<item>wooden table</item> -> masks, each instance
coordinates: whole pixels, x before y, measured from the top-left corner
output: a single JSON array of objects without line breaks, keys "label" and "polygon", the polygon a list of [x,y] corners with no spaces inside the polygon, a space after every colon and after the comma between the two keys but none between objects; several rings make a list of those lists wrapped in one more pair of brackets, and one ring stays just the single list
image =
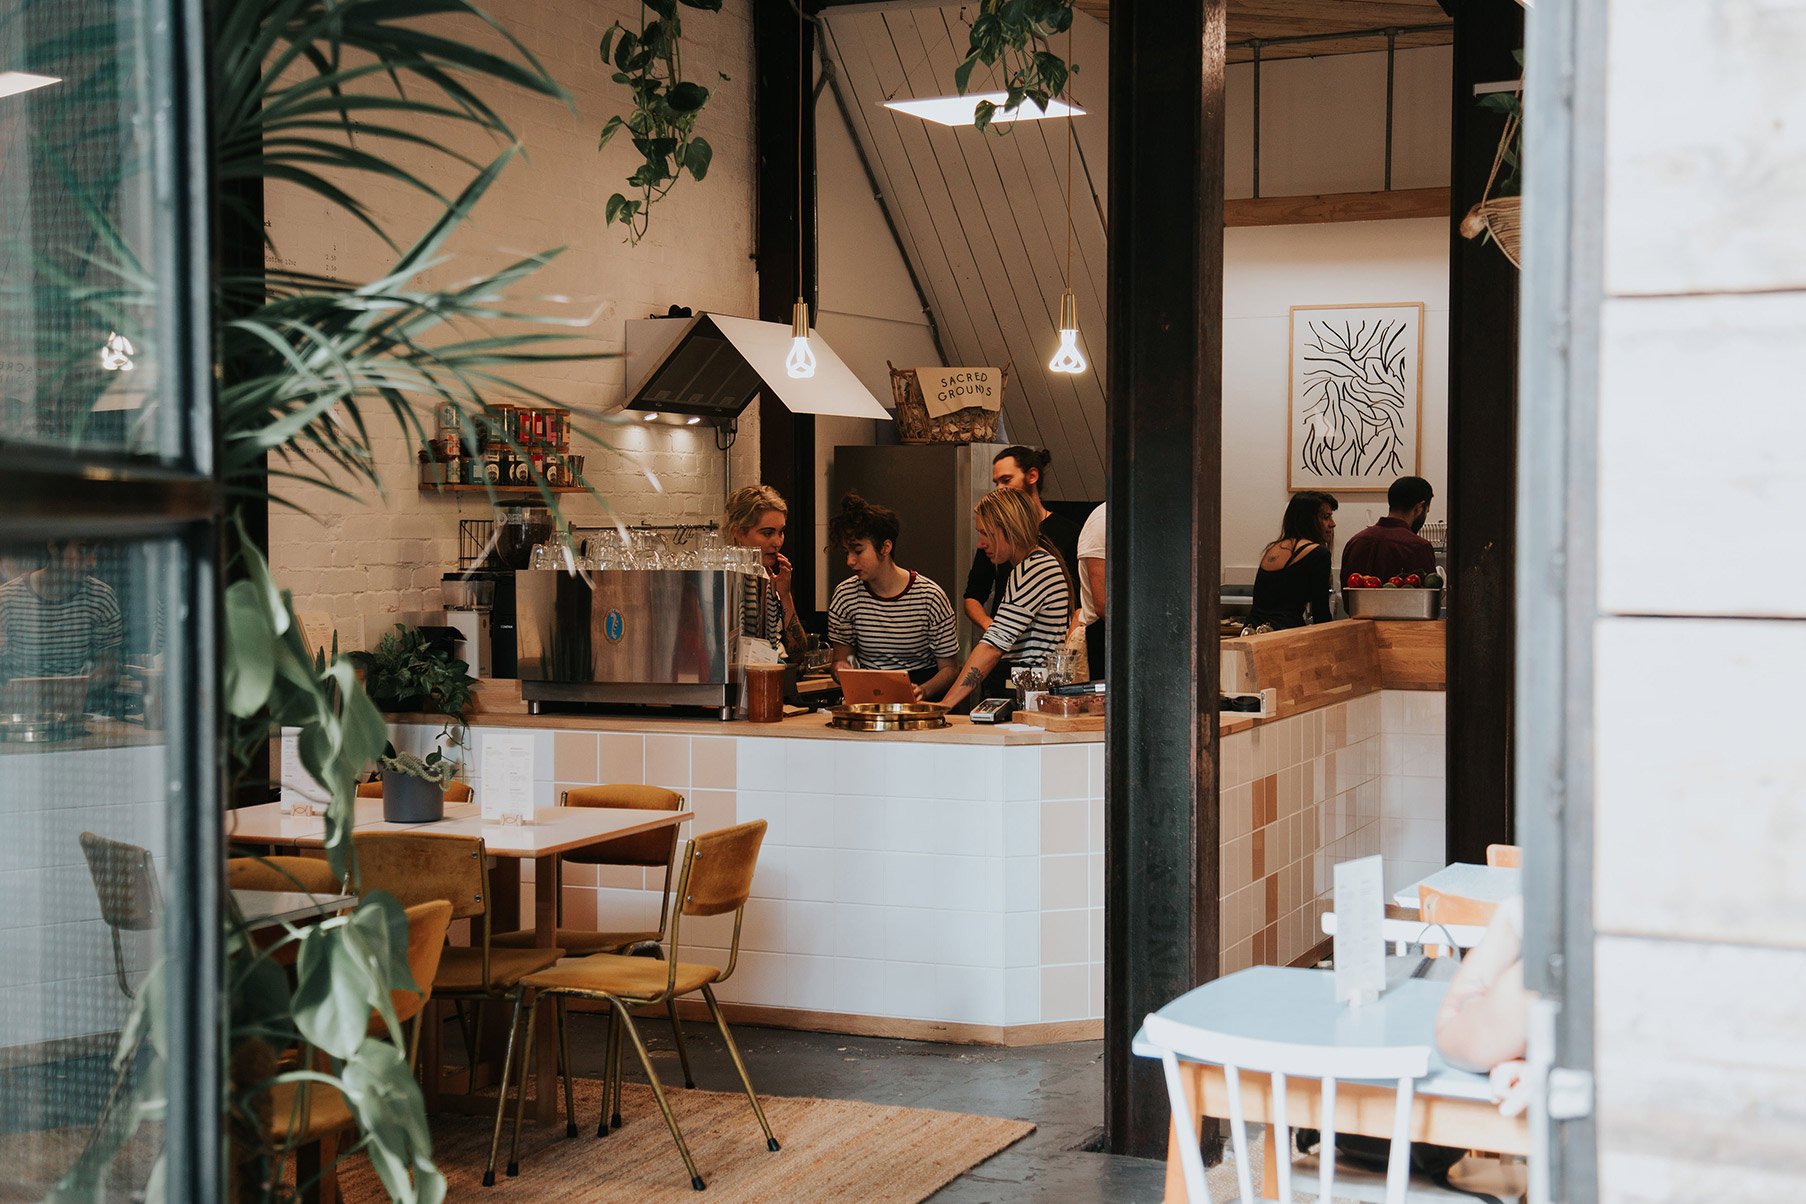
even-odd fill
[{"label": "wooden table", "polygon": [[1511,897],[1522,893],[1522,870],[1515,867],[1498,867],[1467,863],[1453,863],[1419,881],[1400,889],[1394,898],[1397,904],[1414,910],[1418,908],[1418,887],[1427,885],[1443,893],[1499,904]]},{"label": "wooden table", "polygon": [[[358,799],[353,826],[356,833],[396,832],[483,837],[488,855],[496,860],[490,875],[490,922],[496,933],[524,928],[521,914],[520,863],[533,861],[535,897],[531,927],[539,947],[553,947],[557,925],[558,856],[565,851],[680,825],[694,817],[692,812],[612,808],[538,808],[533,824],[507,825],[484,821],[475,803],[447,804],[443,820],[418,825],[382,821],[382,799]],[[226,812],[227,835],[237,842],[317,848],[325,842],[323,817],[283,815],[279,805],[272,802]],[[428,1025],[421,1047],[423,1090],[429,1112],[448,1105],[460,1110],[475,1097],[468,1091],[494,1081],[493,1072],[477,1066],[464,1081],[467,1091],[456,1106],[444,1091],[438,1025]],[[536,1092],[527,1112],[540,1123],[552,1123],[557,1112],[557,1025],[541,1023],[536,1034]],[[499,1014],[487,1028],[490,1046],[505,1040],[508,1016]],[[490,1013],[507,1011],[498,1004]]]},{"label": "wooden table", "polygon": [[[1334,1046],[1433,1043],[1434,1017],[1447,984],[1427,978],[1408,978],[1418,958],[1388,959],[1388,988],[1378,1001],[1355,1010],[1334,1001],[1334,971],[1259,966],[1209,982],[1161,1008],[1161,1013],[1199,1026],[1257,1039]],[[1456,1070],[1432,1052],[1429,1074],[1416,1082],[1411,1125],[1411,1140],[1509,1154],[1528,1154],[1527,1123],[1523,1117],[1504,1118],[1491,1098],[1487,1076]],[[1337,1082],[1336,1131],[1390,1138],[1396,1098],[1395,1085]],[[1197,1115],[1227,1119],[1230,1097],[1221,1067],[1185,1061],[1181,1066],[1185,1088]],[[1320,1085],[1316,1080],[1287,1079],[1286,1116],[1292,1128],[1320,1128]],[[1242,1075],[1242,1106],[1247,1122],[1272,1124],[1271,1080],[1264,1075]],[[1169,1135],[1165,1199],[1182,1203],[1186,1196],[1176,1124]],[[1263,1185],[1275,1184],[1278,1145],[1269,1127]],[[1160,1056],[1138,1031],[1131,1048],[1140,1056]]]}]

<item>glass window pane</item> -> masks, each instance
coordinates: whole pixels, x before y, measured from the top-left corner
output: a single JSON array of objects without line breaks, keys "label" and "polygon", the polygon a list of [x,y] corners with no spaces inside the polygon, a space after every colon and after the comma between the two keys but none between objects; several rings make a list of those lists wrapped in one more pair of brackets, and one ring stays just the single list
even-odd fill
[{"label": "glass window pane", "polygon": [[153,122],[146,46],[149,9],[116,0],[16,0],[0,6],[0,440],[84,453],[124,453],[174,461],[184,454],[179,428],[159,387],[160,341],[168,336],[168,265],[157,262],[153,222],[157,213],[151,175]]},{"label": "glass window pane", "polygon": [[[37,1199],[71,1168],[107,1117],[126,1107],[149,1064],[143,1051],[116,1075],[113,1064],[123,1029],[171,930],[161,912],[171,799],[182,758],[165,742],[165,698],[195,697],[194,684],[180,681],[185,623],[176,591],[184,552],[172,541],[0,544],[0,857],[0,1142],[10,1181],[0,1194]],[[161,1131],[153,1125],[142,1128],[116,1157],[101,1159],[107,1198],[126,1199],[144,1187],[161,1146]]]}]

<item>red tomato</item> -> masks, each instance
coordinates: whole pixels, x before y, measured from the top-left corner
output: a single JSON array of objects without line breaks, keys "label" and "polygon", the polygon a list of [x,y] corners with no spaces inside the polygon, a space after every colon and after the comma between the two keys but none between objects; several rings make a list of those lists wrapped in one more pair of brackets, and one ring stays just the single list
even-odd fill
[{"label": "red tomato", "polygon": [[1419,574],[1411,573],[1406,576],[1404,580],[1405,585],[1412,587],[1420,587],[1422,584],[1422,579]]},{"label": "red tomato", "polygon": [[1359,588],[1364,586],[1365,579],[1360,573],[1351,573],[1348,578],[1346,584],[1350,588]]},{"label": "red tomato", "polygon": [[1376,576],[1369,575],[1364,578],[1364,585],[1369,588],[1379,588],[1382,584],[1381,580]]},{"label": "red tomato", "polygon": [[1404,579],[1398,576],[1393,576],[1387,580],[1386,584],[1390,585],[1394,587],[1399,587],[1405,584]]}]

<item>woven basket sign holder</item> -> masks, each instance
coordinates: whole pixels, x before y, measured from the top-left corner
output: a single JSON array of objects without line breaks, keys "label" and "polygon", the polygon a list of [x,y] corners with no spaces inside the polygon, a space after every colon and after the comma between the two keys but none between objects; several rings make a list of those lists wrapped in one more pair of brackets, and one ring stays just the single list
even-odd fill
[{"label": "woven basket sign holder", "polygon": [[1491,237],[1514,267],[1521,269],[1520,248],[1522,205],[1520,196],[1493,197],[1491,193],[1507,150],[1517,132],[1520,120],[1517,114],[1510,114],[1507,119],[1481,201],[1472,207],[1461,223],[1460,230],[1464,237],[1472,239],[1484,234]]},{"label": "woven basket sign holder", "polygon": [[[900,442],[907,444],[934,443],[987,443],[995,440],[1000,411],[977,407],[967,407],[938,418],[930,416],[914,369],[898,369],[888,361],[895,404],[894,416]],[[1013,360],[1001,368],[999,393],[1006,392]]]}]

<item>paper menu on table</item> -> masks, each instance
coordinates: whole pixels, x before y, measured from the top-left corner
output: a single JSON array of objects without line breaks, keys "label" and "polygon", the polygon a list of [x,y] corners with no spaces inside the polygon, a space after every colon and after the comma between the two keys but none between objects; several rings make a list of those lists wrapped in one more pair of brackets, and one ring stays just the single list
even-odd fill
[{"label": "paper menu on table", "polygon": [[507,733],[485,732],[479,735],[479,781],[477,793],[484,822],[501,823],[512,817],[523,823],[531,822],[534,814],[535,742],[533,733]]},{"label": "paper menu on table", "polygon": [[1336,919],[1332,953],[1334,964],[1336,1001],[1358,1004],[1377,1000],[1385,985],[1385,960],[1382,924],[1384,915],[1382,858],[1378,855],[1339,863],[1333,867],[1333,907]]}]

